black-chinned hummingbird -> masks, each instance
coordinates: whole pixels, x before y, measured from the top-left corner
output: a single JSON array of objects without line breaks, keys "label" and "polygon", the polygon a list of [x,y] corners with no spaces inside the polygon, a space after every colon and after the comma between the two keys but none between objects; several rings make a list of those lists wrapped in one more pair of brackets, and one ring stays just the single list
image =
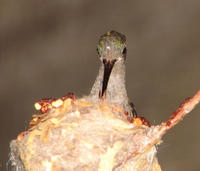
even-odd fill
[{"label": "black-chinned hummingbird", "polygon": [[127,94],[125,82],[125,63],[127,50],[126,47],[126,37],[122,34],[115,31],[110,31],[100,37],[99,43],[97,47],[97,49],[101,62],[101,64],[98,75],[92,88],[89,96],[94,100],[100,99],[104,98],[109,102],[117,104],[123,108],[124,110],[128,112],[128,116],[132,117],[136,116],[136,111],[135,111],[133,103],[130,102],[128,97]]}]

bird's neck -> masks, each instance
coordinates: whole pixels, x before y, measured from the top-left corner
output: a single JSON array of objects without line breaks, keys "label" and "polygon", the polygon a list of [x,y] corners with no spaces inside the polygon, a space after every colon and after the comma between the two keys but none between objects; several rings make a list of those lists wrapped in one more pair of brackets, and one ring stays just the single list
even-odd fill
[{"label": "bird's neck", "polygon": [[[115,103],[121,106],[127,105],[128,103],[128,99],[126,90],[125,79],[125,65],[124,61],[119,61],[115,63],[115,64],[110,75],[106,91],[106,100],[110,102]],[[99,72],[94,84],[90,93],[90,97],[94,99],[99,99],[99,94],[102,89],[103,76],[104,72],[104,66],[105,65],[101,64]]]}]

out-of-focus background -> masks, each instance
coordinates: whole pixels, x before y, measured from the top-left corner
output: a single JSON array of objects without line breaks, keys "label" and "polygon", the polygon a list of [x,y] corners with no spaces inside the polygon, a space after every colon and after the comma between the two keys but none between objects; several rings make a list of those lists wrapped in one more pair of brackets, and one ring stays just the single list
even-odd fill
[{"label": "out-of-focus background", "polygon": [[[100,35],[113,29],[126,35],[128,47],[127,62],[127,86],[129,97],[135,103],[138,114],[150,120],[152,124],[158,124],[162,121],[166,121],[170,115],[186,97],[191,96],[200,88],[200,0],[171,0],[165,1],[153,0],[149,1],[129,0],[125,1],[113,0],[108,1],[104,0],[99,1],[89,0],[58,0],[54,1],[42,0],[0,0],[0,7],[0,129],[0,170],[5,171],[5,165],[8,158],[9,146],[9,141],[16,138],[17,134],[27,129],[32,114],[36,113],[33,107],[34,102],[45,97],[60,97],[69,92],[73,92],[79,97],[87,95],[95,79],[100,63],[96,51],[96,45]],[[200,171],[200,145],[200,108],[199,106],[179,124],[165,135],[162,143],[158,148],[158,155],[163,171]]]}]

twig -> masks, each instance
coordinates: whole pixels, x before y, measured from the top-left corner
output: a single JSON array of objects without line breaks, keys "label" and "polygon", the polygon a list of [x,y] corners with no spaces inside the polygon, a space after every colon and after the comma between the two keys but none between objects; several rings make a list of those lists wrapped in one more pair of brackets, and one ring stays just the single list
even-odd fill
[{"label": "twig", "polygon": [[[132,154],[134,156],[138,154],[139,153],[143,152],[149,148],[147,147],[151,147],[159,143],[163,135],[170,129],[183,119],[184,116],[193,110],[196,105],[200,102],[200,89],[192,98],[188,98],[184,100],[184,101],[175,112],[172,113],[168,121],[166,122],[161,123],[159,126],[155,126],[152,130],[151,128],[148,134],[147,132],[148,139],[144,145],[144,146],[140,148]],[[144,139],[143,140],[144,142]]]}]

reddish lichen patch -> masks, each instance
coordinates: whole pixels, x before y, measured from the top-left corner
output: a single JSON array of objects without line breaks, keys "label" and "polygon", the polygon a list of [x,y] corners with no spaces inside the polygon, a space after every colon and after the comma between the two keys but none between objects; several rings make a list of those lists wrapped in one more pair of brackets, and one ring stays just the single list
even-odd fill
[{"label": "reddish lichen patch", "polygon": [[[57,109],[57,108],[62,110],[66,110],[67,106],[69,106],[71,105],[71,101],[74,101],[76,99],[73,93],[68,93],[67,95],[57,99],[55,98],[44,98],[38,101],[34,104],[34,106],[36,110],[40,110],[41,114],[35,114],[32,116],[33,118],[29,123],[29,127],[31,128],[35,126],[41,122],[41,120],[47,116],[47,112],[48,112],[53,109]],[[65,107],[62,107],[63,106]]]},{"label": "reddish lichen patch", "polygon": [[68,95],[63,96],[62,99],[65,100],[69,98],[73,100],[76,100],[76,98],[74,94],[74,93],[69,92],[69,93],[66,94]]},{"label": "reddish lichen patch", "polygon": [[171,121],[167,121],[166,124],[167,127],[170,127],[171,125]]},{"label": "reddish lichen patch", "polygon": [[170,127],[180,120],[181,120],[181,116],[180,114],[184,115],[190,111],[191,110],[190,107],[191,109],[190,104],[188,108],[188,104],[191,102],[191,98],[186,98],[183,103],[181,103],[179,107],[176,111],[172,113],[169,119],[166,123],[166,126],[169,127]]},{"label": "reddish lichen patch", "polygon": [[123,113],[127,116],[128,116],[128,112],[126,111]]},{"label": "reddish lichen patch", "polygon": [[52,104],[53,105],[51,106],[57,108],[63,105],[63,100],[59,98],[60,99],[58,99],[54,101],[52,101],[51,105]]},{"label": "reddish lichen patch", "polygon": [[76,99],[73,93],[68,93],[67,95],[62,97],[63,98],[54,99],[56,98],[45,98],[36,102],[34,105],[34,106],[36,110],[41,110],[39,111],[43,114],[46,113],[53,108],[58,108],[62,106],[65,100],[69,99],[76,100]]},{"label": "reddish lichen patch", "polygon": [[37,101],[34,105],[34,106],[36,110],[40,110],[42,114],[43,112],[43,114],[47,112],[48,112],[48,110],[52,108],[52,104],[51,106],[52,101],[56,100],[57,99],[48,98],[44,98],[44,99]]},{"label": "reddish lichen patch", "polygon": [[21,132],[17,137],[17,140],[20,141],[22,140],[24,136],[29,132],[27,131],[23,131],[25,132]]},{"label": "reddish lichen patch", "polygon": [[151,126],[149,122],[146,118],[142,117],[137,117],[133,118],[133,124],[137,127],[144,125],[150,127]]},{"label": "reddish lichen patch", "polygon": [[32,115],[33,119],[29,122],[29,127],[31,128],[38,124],[46,115],[47,114],[36,114]]}]

